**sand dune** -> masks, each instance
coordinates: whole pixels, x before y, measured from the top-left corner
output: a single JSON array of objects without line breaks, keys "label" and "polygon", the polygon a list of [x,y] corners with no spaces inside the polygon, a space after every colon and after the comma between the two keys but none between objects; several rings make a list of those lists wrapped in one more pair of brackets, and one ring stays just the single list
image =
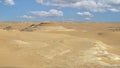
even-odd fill
[{"label": "sand dune", "polygon": [[[119,51],[120,45],[120,33],[117,29],[117,31],[113,31],[109,30],[109,27],[118,27],[119,24],[107,23],[101,23],[105,25],[104,26],[98,23],[41,23],[15,23],[0,23],[1,28],[0,31],[0,68],[119,68],[120,66],[120,49]],[[10,29],[8,28],[9,26],[10,28]]]},{"label": "sand dune", "polygon": [[21,31],[37,31],[35,30],[40,31],[74,31],[74,29],[69,29],[65,27],[59,25],[55,23],[42,23],[38,24],[33,24],[25,28],[21,29]]}]

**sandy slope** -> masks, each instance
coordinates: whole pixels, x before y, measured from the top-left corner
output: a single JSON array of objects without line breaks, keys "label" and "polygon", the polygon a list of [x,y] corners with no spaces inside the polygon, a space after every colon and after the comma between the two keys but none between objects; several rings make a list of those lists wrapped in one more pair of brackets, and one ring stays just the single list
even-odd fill
[{"label": "sandy slope", "polygon": [[120,49],[119,51],[120,45],[120,33],[119,29],[120,25],[119,23],[113,24],[115,23],[48,23],[44,24],[36,23],[0,23],[0,68],[104,68],[115,68],[113,67],[119,68],[120,66]]}]

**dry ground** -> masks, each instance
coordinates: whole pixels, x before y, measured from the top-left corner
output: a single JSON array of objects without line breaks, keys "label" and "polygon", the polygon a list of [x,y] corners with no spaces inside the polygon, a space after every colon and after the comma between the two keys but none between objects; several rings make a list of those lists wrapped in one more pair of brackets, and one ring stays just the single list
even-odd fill
[{"label": "dry ground", "polygon": [[0,68],[120,68],[120,23],[75,23],[61,22],[55,23],[46,22],[42,23],[36,22],[38,23],[0,23]]}]

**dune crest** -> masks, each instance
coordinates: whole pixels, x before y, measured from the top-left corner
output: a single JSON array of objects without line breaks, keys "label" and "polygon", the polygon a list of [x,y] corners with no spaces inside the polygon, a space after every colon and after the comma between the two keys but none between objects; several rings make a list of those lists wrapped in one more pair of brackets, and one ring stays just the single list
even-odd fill
[{"label": "dune crest", "polygon": [[73,29],[69,29],[60,25],[53,23],[41,23],[39,24],[33,24],[23,29],[20,30],[23,31],[37,31],[35,30],[40,31],[76,31]]}]

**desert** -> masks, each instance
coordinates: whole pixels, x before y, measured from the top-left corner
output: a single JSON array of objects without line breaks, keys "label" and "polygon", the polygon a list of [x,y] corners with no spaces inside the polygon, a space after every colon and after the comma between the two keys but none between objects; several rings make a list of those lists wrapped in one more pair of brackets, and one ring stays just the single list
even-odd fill
[{"label": "desert", "polygon": [[0,25],[0,68],[120,68],[120,23],[108,22],[110,23],[104,22],[56,22],[8,22],[1,22]]},{"label": "desert", "polygon": [[120,68],[120,0],[0,0],[0,68]]}]

